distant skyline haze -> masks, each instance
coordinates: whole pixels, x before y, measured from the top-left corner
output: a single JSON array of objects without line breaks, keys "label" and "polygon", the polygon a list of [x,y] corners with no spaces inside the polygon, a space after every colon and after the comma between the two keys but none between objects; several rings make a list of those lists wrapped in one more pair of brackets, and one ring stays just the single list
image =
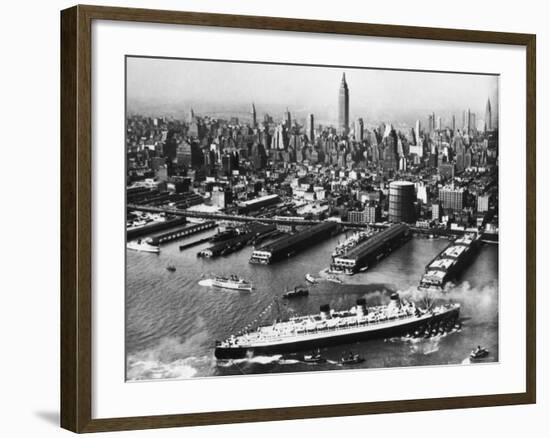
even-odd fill
[{"label": "distant skyline haze", "polygon": [[338,93],[343,73],[349,86],[350,124],[358,117],[363,118],[367,127],[383,122],[411,126],[418,118],[425,127],[428,114],[434,113],[442,118],[443,125],[449,126],[455,114],[457,127],[461,127],[463,111],[469,109],[477,115],[478,120],[484,119],[487,99],[491,101],[493,127],[498,122],[498,76],[485,74],[433,72],[341,67],[276,64],[144,57],[127,57],[127,109],[129,113],[181,117],[192,108],[199,114],[227,117],[232,114],[245,120],[251,119],[253,102],[260,121],[266,112],[279,121],[287,107],[294,118],[303,124],[309,113],[315,114],[315,123],[337,125],[338,113]]}]

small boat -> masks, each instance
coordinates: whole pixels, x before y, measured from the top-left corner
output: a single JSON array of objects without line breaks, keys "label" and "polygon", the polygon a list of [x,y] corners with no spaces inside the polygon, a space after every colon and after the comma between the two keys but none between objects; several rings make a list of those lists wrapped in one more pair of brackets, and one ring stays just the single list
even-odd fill
[{"label": "small boat", "polygon": [[159,253],[160,251],[160,247],[155,245],[152,245],[149,241],[140,239],[137,239],[139,240],[127,242],[127,249],[129,249],[137,251],[153,253]]},{"label": "small boat", "polygon": [[342,284],[342,280],[339,278],[333,275],[329,275],[331,276],[327,276],[327,281],[334,282],[332,283]]},{"label": "small boat", "polygon": [[322,363],[327,362],[325,358],[321,356],[319,349],[317,352],[313,352],[310,354],[304,355],[303,360],[304,362],[309,363]]},{"label": "small boat", "polygon": [[309,293],[308,289],[304,287],[298,286],[291,290],[286,291],[282,296],[283,299],[289,299],[308,296],[310,294]]},{"label": "small boat", "polygon": [[368,266],[369,265],[365,266],[359,269],[359,272],[364,272],[368,270]]},{"label": "small boat", "polygon": [[314,278],[311,274],[307,273],[305,276],[306,281],[307,281],[312,284],[316,284],[317,283],[317,279]]},{"label": "small boat", "polygon": [[165,268],[170,272],[174,272],[176,271],[176,267],[173,265],[169,265]]},{"label": "small boat", "polygon": [[470,355],[470,359],[475,359],[473,360],[480,359],[487,357],[489,355],[489,351],[486,349],[479,346],[474,350],[472,351]]},{"label": "small boat", "polygon": [[342,365],[347,365],[358,364],[364,362],[365,359],[358,354],[349,353],[347,356],[343,356],[340,360],[339,363]]}]

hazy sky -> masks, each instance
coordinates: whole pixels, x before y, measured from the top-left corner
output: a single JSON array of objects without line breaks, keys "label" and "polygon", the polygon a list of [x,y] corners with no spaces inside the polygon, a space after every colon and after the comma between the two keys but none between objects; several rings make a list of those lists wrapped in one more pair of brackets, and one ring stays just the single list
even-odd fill
[{"label": "hazy sky", "polygon": [[181,115],[192,107],[198,113],[221,113],[250,111],[251,102],[255,103],[259,120],[266,111],[277,119],[283,115],[279,113],[287,106],[293,115],[300,120],[313,112],[318,123],[334,123],[337,116],[337,96],[342,75],[345,71],[350,94],[350,118],[363,117],[368,125],[385,121],[395,123],[413,123],[415,119],[425,120],[433,110],[446,124],[454,113],[458,124],[462,122],[462,110],[469,108],[477,114],[478,119],[484,118],[486,101],[490,96],[494,119],[497,117],[498,99],[498,77],[489,75],[380,70],[344,67],[321,67],[149,58],[133,58],[127,58],[127,87],[128,111]]}]

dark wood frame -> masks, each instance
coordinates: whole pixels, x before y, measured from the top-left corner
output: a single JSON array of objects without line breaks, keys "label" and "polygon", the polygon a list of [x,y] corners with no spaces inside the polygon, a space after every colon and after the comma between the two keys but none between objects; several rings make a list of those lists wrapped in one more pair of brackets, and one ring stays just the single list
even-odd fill
[{"label": "dark wood frame", "polygon": [[[432,410],[536,403],[536,147],[536,35],[509,33],[296,19],[105,7],[80,5],[61,11],[61,426],[75,432],[88,432],[279,420]],[[92,393],[91,242],[91,159],[91,20],[111,20],[305,32],[501,44],[525,46],[526,50],[526,104],[527,186],[526,303],[527,307],[526,336],[526,391],[522,393],[329,405],[171,415],[91,419]]]}]

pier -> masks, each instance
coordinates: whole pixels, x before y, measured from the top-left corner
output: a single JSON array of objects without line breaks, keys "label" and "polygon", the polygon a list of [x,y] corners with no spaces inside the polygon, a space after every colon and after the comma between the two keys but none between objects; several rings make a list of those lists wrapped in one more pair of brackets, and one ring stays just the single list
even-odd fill
[{"label": "pier", "polygon": [[343,272],[347,274],[354,274],[360,269],[369,265],[377,261],[401,245],[412,236],[408,226],[403,224],[395,224],[386,229],[375,234],[346,253],[338,256],[334,257],[330,269],[336,272]]},{"label": "pier", "polygon": [[187,219],[184,217],[177,217],[159,222],[153,222],[143,226],[137,228],[127,229],[127,241],[133,240],[137,238],[150,235],[171,228],[182,225],[187,223]]},{"label": "pier", "polygon": [[292,235],[283,237],[265,245],[260,247],[253,252],[250,259],[251,263],[269,264],[275,261],[292,256],[293,254],[317,243],[324,239],[334,235],[339,229],[338,224],[334,222],[326,221]]},{"label": "pier", "polygon": [[226,240],[216,243],[208,248],[205,249],[198,253],[198,256],[211,257],[223,256],[239,250],[252,242],[259,237],[272,232],[275,231],[275,225],[271,224],[269,225],[258,223],[254,223],[247,226],[246,227],[241,234]]},{"label": "pier", "polygon": [[196,224],[189,226],[180,227],[176,229],[154,235],[151,238],[152,244],[157,245],[179,239],[204,231],[217,227],[216,221],[207,221],[202,223]]}]

